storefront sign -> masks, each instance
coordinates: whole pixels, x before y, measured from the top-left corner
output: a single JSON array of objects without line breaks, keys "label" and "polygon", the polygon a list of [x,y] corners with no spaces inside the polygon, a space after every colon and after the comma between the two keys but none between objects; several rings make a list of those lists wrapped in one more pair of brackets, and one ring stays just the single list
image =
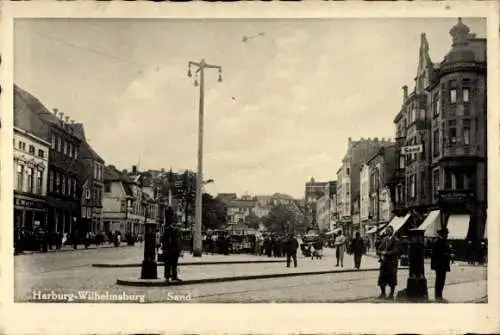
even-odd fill
[{"label": "storefront sign", "polygon": [[459,191],[440,191],[439,193],[439,197],[440,201],[445,202],[461,202],[468,201],[473,197],[473,193],[469,192]]},{"label": "storefront sign", "polygon": [[401,154],[404,155],[408,155],[413,154],[422,153],[423,149],[423,146],[421,145],[413,145],[411,146],[406,146],[401,148]]},{"label": "storefront sign", "polygon": [[14,198],[14,205],[19,207],[23,207],[35,209],[46,210],[47,208],[46,204],[44,202],[31,200],[27,199]]}]

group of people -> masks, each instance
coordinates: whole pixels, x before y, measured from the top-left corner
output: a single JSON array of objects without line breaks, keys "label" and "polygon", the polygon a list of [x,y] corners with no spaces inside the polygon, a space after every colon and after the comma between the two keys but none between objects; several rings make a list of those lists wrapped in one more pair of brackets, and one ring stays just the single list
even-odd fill
[{"label": "group of people", "polygon": [[265,255],[269,257],[281,257],[285,256],[286,252],[286,244],[290,236],[267,235],[262,238],[262,248],[260,248],[260,254]]},{"label": "group of people", "polygon": [[[388,226],[385,231],[382,238],[377,246],[377,254],[379,257],[380,267],[378,283],[381,292],[379,298],[386,298],[393,299],[396,287],[398,283],[397,276],[398,262],[402,252],[401,243],[394,233],[392,226]],[[435,290],[434,295],[436,301],[444,301],[443,296],[443,291],[445,284],[447,272],[450,272],[451,252],[450,247],[447,240],[448,232],[447,228],[443,228],[437,231],[438,235],[432,246],[431,261],[431,270],[435,271],[436,275],[435,280]],[[388,286],[390,291],[388,296],[386,296],[386,290]]]}]

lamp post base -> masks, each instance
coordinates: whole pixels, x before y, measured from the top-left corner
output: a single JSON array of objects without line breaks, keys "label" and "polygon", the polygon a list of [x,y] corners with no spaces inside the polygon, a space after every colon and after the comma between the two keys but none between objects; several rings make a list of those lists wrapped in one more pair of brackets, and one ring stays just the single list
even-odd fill
[{"label": "lamp post base", "polygon": [[193,250],[193,254],[192,252],[193,257],[202,257],[202,251],[200,250]]},{"label": "lamp post base", "polygon": [[158,278],[157,271],[157,262],[153,260],[151,261],[144,260],[142,263],[141,272],[141,279],[156,279]]},{"label": "lamp post base", "polygon": [[428,292],[427,281],[425,277],[411,277],[407,279],[406,298],[411,301],[428,301]]}]

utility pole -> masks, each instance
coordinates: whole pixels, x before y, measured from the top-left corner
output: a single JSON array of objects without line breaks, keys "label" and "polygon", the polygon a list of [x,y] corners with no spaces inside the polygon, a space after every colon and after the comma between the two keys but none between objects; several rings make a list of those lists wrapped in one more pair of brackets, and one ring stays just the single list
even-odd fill
[{"label": "utility pole", "polygon": [[[198,157],[197,172],[196,193],[195,216],[195,222],[193,234],[193,257],[202,257],[202,195],[203,173],[203,134],[204,126],[203,122],[204,116],[204,81],[205,69],[217,69],[219,74],[218,81],[222,83],[222,66],[210,65],[203,59],[199,62],[188,61],[188,77],[192,77],[191,68],[192,67],[196,68],[196,74],[200,73],[200,79],[199,88],[200,86],[199,99],[199,112],[198,147]],[[197,80],[195,80],[195,86],[199,85]]]}]

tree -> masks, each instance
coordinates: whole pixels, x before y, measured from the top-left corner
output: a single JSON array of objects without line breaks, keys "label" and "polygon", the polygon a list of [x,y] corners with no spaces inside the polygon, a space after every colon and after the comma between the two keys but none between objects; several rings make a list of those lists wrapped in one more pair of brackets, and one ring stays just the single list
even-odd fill
[{"label": "tree", "polygon": [[255,213],[251,212],[248,216],[245,217],[245,223],[249,228],[258,229],[262,221],[262,219],[258,217]]},{"label": "tree", "polygon": [[288,232],[292,229],[295,222],[295,216],[293,212],[288,209],[285,205],[280,204],[275,206],[274,206],[264,220],[264,224],[268,230],[273,232],[280,233],[284,233]]},{"label": "tree", "polygon": [[202,223],[204,228],[209,229],[219,229],[225,226],[227,218],[227,208],[224,202],[211,196],[210,194],[204,192],[202,202]]}]

